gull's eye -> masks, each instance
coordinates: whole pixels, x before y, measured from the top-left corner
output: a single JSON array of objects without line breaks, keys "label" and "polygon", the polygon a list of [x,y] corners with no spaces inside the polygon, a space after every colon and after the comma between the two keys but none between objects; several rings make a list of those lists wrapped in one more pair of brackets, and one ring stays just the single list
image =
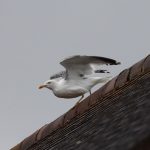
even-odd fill
[{"label": "gull's eye", "polygon": [[47,82],[47,84],[51,84],[51,82]]}]

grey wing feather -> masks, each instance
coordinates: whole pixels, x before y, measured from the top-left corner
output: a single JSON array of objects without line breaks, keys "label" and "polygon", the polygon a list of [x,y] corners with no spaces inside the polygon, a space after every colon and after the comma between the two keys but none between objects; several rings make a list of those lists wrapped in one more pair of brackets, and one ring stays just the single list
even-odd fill
[{"label": "grey wing feather", "polygon": [[112,65],[117,65],[121,63],[116,61],[116,60],[104,57],[94,56],[85,56],[75,55],[77,56],[73,56],[65,59],[61,62],[60,63],[61,65],[66,66],[71,63],[72,64],[77,64],[75,65],[82,64],[90,64],[88,63],[97,64],[104,64],[109,65],[107,64]]},{"label": "grey wing feather", "polygon": [[60,62],[60,64],[66,68],[67,74],[67,78],[73,79],[77,79],[77,78],[79,79],[81,74],[84,75],[88,75],[93,73],[95,69],[94,66],[95,65],[116,65],[120,64],[120,63],[113,59],[108,58],[104,57],[92,56],[83,56],[77,55],[75,56],[74,56],[67,58]]},{"label": "grey wing feather", "polygon": [[67,75],[66,71],[62,71],[60,72],[55,74],[50,77],[50,79],[54,79],[62,77],[60,78],[66,78],[67,76]]}]

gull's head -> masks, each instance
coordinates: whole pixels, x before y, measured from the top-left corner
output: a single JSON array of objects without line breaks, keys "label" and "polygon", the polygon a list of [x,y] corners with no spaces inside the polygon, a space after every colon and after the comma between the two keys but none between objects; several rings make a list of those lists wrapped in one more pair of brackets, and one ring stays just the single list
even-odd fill
[{"label": "gull's head", "polygon": [[41,85],[37,88],[41,89],[43,88],[47,88],[51,90],[52,90],[54,86],[54,81],[52,80],[48,80],[46,81]]}]

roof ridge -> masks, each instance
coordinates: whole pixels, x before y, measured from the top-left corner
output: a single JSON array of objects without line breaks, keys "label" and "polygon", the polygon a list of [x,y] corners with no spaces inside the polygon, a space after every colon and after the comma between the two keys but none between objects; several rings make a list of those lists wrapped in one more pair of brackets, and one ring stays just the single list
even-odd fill
[{"label": "roof ridge", "polygon": [[124,70],[121,72],[115,77],[100,88],[91,95],[92,96],[90,99],[90,96],[86,98],[77,106],[72,109],[71,109],[52,122],[48,124],[45,125],[28,137],[26,138],[20,143],[11,149],[12,150],[27,150],[27,149],[38,141],[43,139],[47,137],[47,136],[51,134],[55,131],[63,127],[70,122],[71,122],[71,120],[79,115],[81,115],[84,113],[94,105],[100,100],[106,97],[111,93],[114,93],[114,95],[116,91],[127,85],[133,81],[137,81],[135,80],[140,78],[139,77],[144,75],[150,72],[150,55],[149,55],[129,68]]}]

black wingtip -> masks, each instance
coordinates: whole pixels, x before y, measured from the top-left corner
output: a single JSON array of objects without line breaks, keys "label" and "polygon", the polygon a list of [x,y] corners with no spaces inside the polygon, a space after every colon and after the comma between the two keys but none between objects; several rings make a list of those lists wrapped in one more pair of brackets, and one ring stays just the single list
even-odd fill
[{"label": "black wingtip", "polygon": [[105,70],[95,70],[95,73],[111,73],[109,71]]},{"label": "black wingtip", "polygon": [[116,62],[114,63],[109,64],[111,65],[120,65],[122,63],[120,62]]}]

